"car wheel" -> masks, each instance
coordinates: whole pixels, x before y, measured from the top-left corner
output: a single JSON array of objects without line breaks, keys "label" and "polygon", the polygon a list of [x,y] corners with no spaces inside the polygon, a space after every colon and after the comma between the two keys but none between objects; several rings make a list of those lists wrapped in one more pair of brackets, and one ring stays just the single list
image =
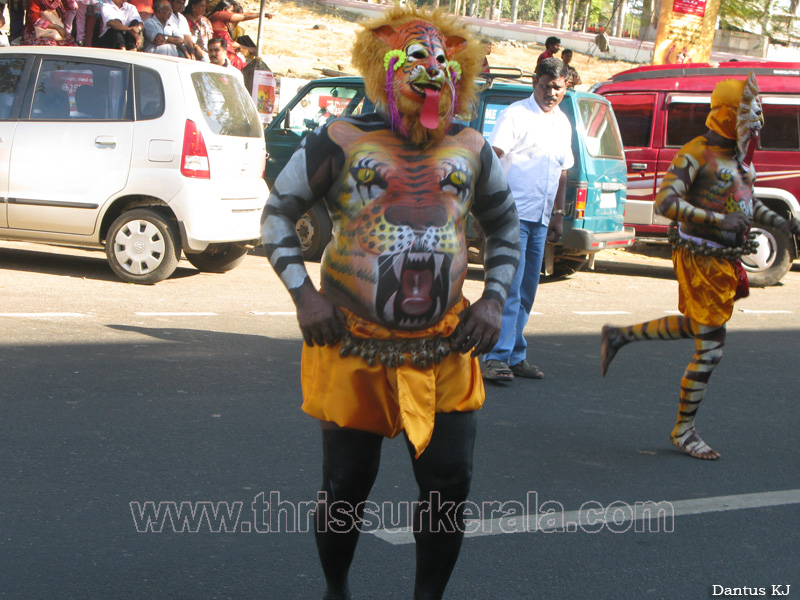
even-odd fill
[{"label": "car wheel", "polygon": [[106,239],[106,254],[111,268],[120,279],[127,282],[142,284],[152,284],[166,279],[176,270],[180,249],[174,227],[162,214],[155,210],[147,208],[140,208],[125,212],[112,223]]},{"label": "car wheel", "polygon": [[324,206],[320,204],[316,204],[307,212],[303,214],[296,224],[296,231],[300,240],[304,259],[311,261],[316,261],[320,259],[326,246],[331,241],[332,224],[329,216]]},{"label": "car wheel", "polygon": [[201,271],[213,273],[223,273],[231,270],[240,264],[244,259],[248,249],[234,243],[218,243],[216,244],[210,244],[206,250],[200,253],[186,253],[186,259],[195,267]]},{"label": "car wheel", "polygon": [[760,244],[754,253],[741,257],[742,265],[747,272],[750,285],[754,287],[765,287],[775,284],[782,279],[791,267],[791,241],[788,235],[784,232],[768,226],[760,225],[751,228],[751,232],[756,234],[756,240]]}]

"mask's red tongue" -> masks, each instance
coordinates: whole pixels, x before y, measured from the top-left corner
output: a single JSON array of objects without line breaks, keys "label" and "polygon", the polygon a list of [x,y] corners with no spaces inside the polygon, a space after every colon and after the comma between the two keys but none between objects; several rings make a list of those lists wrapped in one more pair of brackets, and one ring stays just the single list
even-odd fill
[{"label": "mask's red tongue", "polygon": [[745,169],[749,169],[753,159],[755,150],[757,146],[759,137],[759,130],[754,130],[749,141],[745,154],[742,160],[742,164]]},{"label": "mask's red tongue", "polygon": [[420,121],[425,128],[432,129],[437,129],[439,125],[439,110],[440,92],[429,89],[426,90],[425,99],[421,110]]},{"label": "mask's red tongue", "polygon": [[428,311],[432,303],[430,295],[433,281],[433,277],[431,271],[423,271],[407,270],[403,272],[401,284],[402,288],[402,293],[404,297],[401,303],[402,310],[409,315],[421,315]]}]

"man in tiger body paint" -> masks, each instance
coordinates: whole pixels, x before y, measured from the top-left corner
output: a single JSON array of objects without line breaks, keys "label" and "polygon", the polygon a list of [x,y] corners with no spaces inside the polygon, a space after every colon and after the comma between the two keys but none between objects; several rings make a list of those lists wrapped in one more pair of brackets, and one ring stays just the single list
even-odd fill
[{"label": "man in tiger body paint", "polygon": [[[417,545],[414,599],[441,598],[458,556],[463,535],[463,504],[470,486],[477,411],[483,403],[484,391],[477,355],[493,347],[499,335],[503,305],[519,259],[519,223],[511,194],[497,157],[478,131],[453,123],[453,116],[471,110],[475,92],[473,78],[480,72],[484,50],[453,17],[395,6],[357,35],[352,61],[364,76],[367,93],[380,109],[378,113],[337,118],[306,137],[276,181],[263,216],[263,236],[268,258],[291,294],[304,340],[302,363],[303,410],[322,422],[323,481],[316,512],[316,541],[327,585],[324,599],[349,598],[348,572],[354,554],[366,500],[378,472],[382,439],[405,433],[420,497],[412,524]],[[308,277],[294,224],[303,213],[323,198],[333,221],[333,235],[321,263],[321,291],[317,291]],[[466,219],[471,210],[485,233],[485,285],[482,297],[470,306],[460,293],[467,272]]]},{"label": "man in tiger body paint", "polygon": [[731,317],[735,300],[749,294],[748,282],[739,257],[755,250],[746,233],[753,222],[796,232],[800,229],[800,222],[793,219],[788,221],[753,197],[755,171],[751,163],[763,119],[755,76],[751,74],[747,80],[724,80],[717,85],[711,97],[711,110],[706,121],[708,132],[684,145],[675,157],[665,176],[656,199],[657,212],[674,220],[670,238],[673,243],[673,262],[679,285],[679,309],[683,316],[670,316],[628,327],[602,327],[601,370],[604,377],[617,351],[627,343],[642,340],[670,340],[694,338],[696,350],[682,377],[678,418],[671,435],[672,443],[687,454],[700,459],[715,460],[721,457],[696,432],[694,420],[712,372],[721,359],[726,336],[726,323]]}]

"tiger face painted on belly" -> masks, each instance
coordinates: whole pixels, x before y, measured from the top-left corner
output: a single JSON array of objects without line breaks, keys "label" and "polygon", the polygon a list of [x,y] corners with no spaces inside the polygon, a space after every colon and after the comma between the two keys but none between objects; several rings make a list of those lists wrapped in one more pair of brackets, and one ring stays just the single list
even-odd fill
[{"label": "tiger face painted on belly", "polygon": [[325,293],[359,315],[390,328],[410,330],[423,329],[437,322],[460,298],[467,267],[464,227],[474,189],[482,138],[475,132],[465,129],[425,152],[404,143],[387,129],[364,131],[347,121],[331,123],[328,130],[331,139],[343,149],[346,159],[337,182],[327,200],[333,221],[333,238],[324,255],[322,266],[322,287]]}]

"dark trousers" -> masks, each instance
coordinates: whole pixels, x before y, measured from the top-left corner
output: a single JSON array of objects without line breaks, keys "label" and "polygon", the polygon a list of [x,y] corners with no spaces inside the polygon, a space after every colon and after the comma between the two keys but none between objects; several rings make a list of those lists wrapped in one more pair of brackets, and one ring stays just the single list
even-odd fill
[{"label": "dark trousers", "polygon": [[[22,35],[24,27],[25,13],[25,3],[20,0],[16,1],[12,1],[8,3],[9,21],[9,40],[11,40]],[[0,3],[0,15],[5,7],[7,3]]]},{"label": "dark trousers", "polygon": [[99,37],[94,43],[95,47],[115,49],[123,49],[131,50],[136,48],[136,38],[128,31],[123,32],[109,28],[106,33]]}]

